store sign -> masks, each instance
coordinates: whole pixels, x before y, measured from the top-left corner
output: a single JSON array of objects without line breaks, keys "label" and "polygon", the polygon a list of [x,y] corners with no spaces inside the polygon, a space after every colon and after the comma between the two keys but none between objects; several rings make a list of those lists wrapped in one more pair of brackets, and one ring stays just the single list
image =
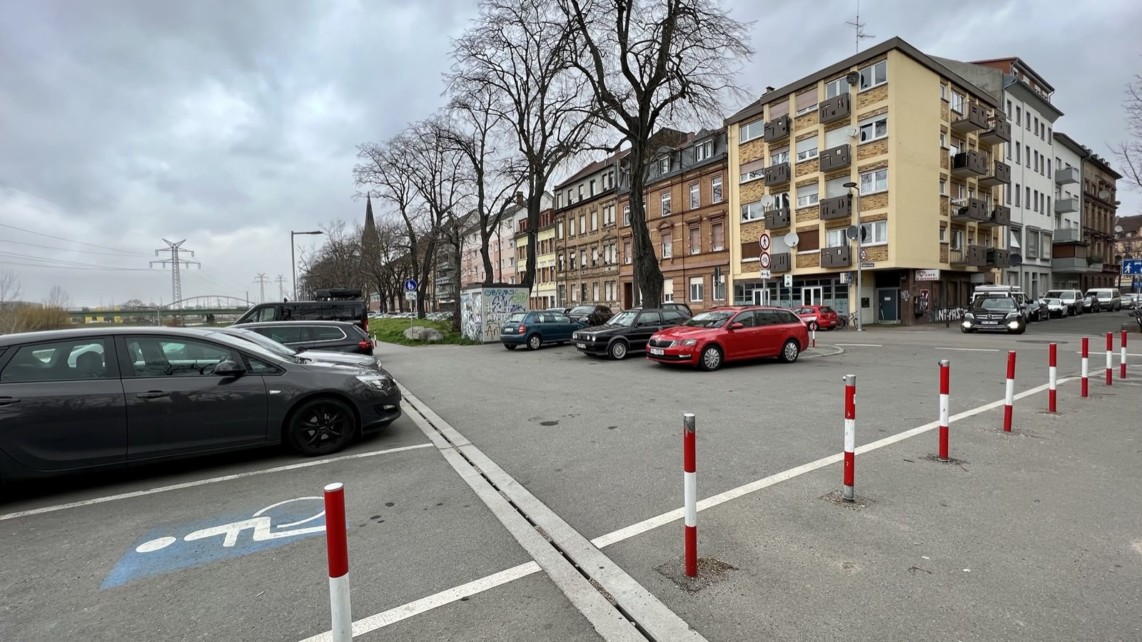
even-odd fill
[{"label": "store sign", "polygon": [[915,271],[915,281],[940,281],[940,269],[919,269]]}]

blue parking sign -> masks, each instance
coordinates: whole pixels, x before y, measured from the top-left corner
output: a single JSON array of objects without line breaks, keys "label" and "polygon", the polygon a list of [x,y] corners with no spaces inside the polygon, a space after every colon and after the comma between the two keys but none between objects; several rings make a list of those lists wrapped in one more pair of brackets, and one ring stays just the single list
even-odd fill
[{"label": "blue parking sign", "polygon": [[1121,265],[1121,275],[1142,275],[1142,259],[1123,259]]}]

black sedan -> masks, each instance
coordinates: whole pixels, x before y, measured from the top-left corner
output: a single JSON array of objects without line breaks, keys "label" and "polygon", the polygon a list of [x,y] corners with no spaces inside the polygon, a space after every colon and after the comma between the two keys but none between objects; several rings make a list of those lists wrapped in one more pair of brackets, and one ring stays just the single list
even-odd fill
[{"label": "black sedan", "polygon": [[374,355],[374,342],[362,328],[355,323],[338,321],[279,321],[277,322],[259,322],[242,324],[240,327],[259,333],[277,342],[299,351],[330,351],[366,355]]},{"label": "black sedan", "polygon": [[631,351],[644,351],[649,338],[659,330],[684,323],[689,317],[684,311],[673,309],[644,309],[637,308],[623,311],[612,317],[604,324],[576,331],[572,336],[572,340],[578,350],[588,355],[607,356],[616,360],[623,360]]},{"label": "black sedan", "polygon": [[0,336],[0,479],[42,476],[142,464],[154,461],[283,443],[304,456],[326,455],[340,450],[357,436],[377,431],[401,416],[401,393],[390,376],[384,370],[296,363],[244,340],[208,330],[130,327],[66,330]]},{"label": "black sedan", "polygon": [[613,312],[608,306],[599,304],[588,304],[574,307],[567,313],[573,322],[581,323],[585,326],[595,326],[604,324],[613,316]]}]

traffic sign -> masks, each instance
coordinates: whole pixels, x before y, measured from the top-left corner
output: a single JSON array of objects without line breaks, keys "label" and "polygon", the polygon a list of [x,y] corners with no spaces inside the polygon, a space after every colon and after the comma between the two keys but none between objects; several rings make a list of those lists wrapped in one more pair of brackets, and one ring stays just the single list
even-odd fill
[{"label": "traffic sign", "polygon": [[415,291],[418,284],[416,280],[412,278],[408,278],[404,283],[404,289],[409,292]]},{"label": "traffic sign", "polygon": [[770,279],[772,276],[770,269],[761,269],[760,272],[760,278],[764,280]]},{"label": "traffic sign", "polygon": [[862,248],[860,251],[860,259],[862,262],[868,260],[868,251]]},{"label": "traffic sign", "polygon": [[761,251],[765,252],[769,250],[771,243],[770,235],[766,232],[763,232],[759,238],[759,243]]},{"label": "traffic sign", "polygon": [[1121,265],[1121,274],[1126,275],[1142,275],[1142,259],[1123,259]]},{"label": "traffic sign", "polygon": [[771,259],[769,253],[762,253],[759,258],[760,267],[763,269],[769,269],[771,264]]},{"label": "traffic sign", "polygon": [[407,291],[405,294],[405,299],[408,301],[415,302],[417,295],[415,291]]},{"label": "traffic sign", "polygon": [[793,276],[790,274],[784,274],[784,287],[791,288],[793,285]]}]

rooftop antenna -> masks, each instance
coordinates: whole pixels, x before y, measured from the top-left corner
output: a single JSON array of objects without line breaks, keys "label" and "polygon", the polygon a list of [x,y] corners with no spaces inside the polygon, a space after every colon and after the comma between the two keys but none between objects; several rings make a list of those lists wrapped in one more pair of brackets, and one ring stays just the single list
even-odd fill
[{"label": "rooftop antenna", "polygon": [[865,23],[860,22],[860,0],[857,0],[857,6],[856,17],[854,21],[845,22],[854,28],[855,34],[855,53],[859,53],[860,49],[860,43],[862,39],[875,38],[875,35],[864,33]]}]

